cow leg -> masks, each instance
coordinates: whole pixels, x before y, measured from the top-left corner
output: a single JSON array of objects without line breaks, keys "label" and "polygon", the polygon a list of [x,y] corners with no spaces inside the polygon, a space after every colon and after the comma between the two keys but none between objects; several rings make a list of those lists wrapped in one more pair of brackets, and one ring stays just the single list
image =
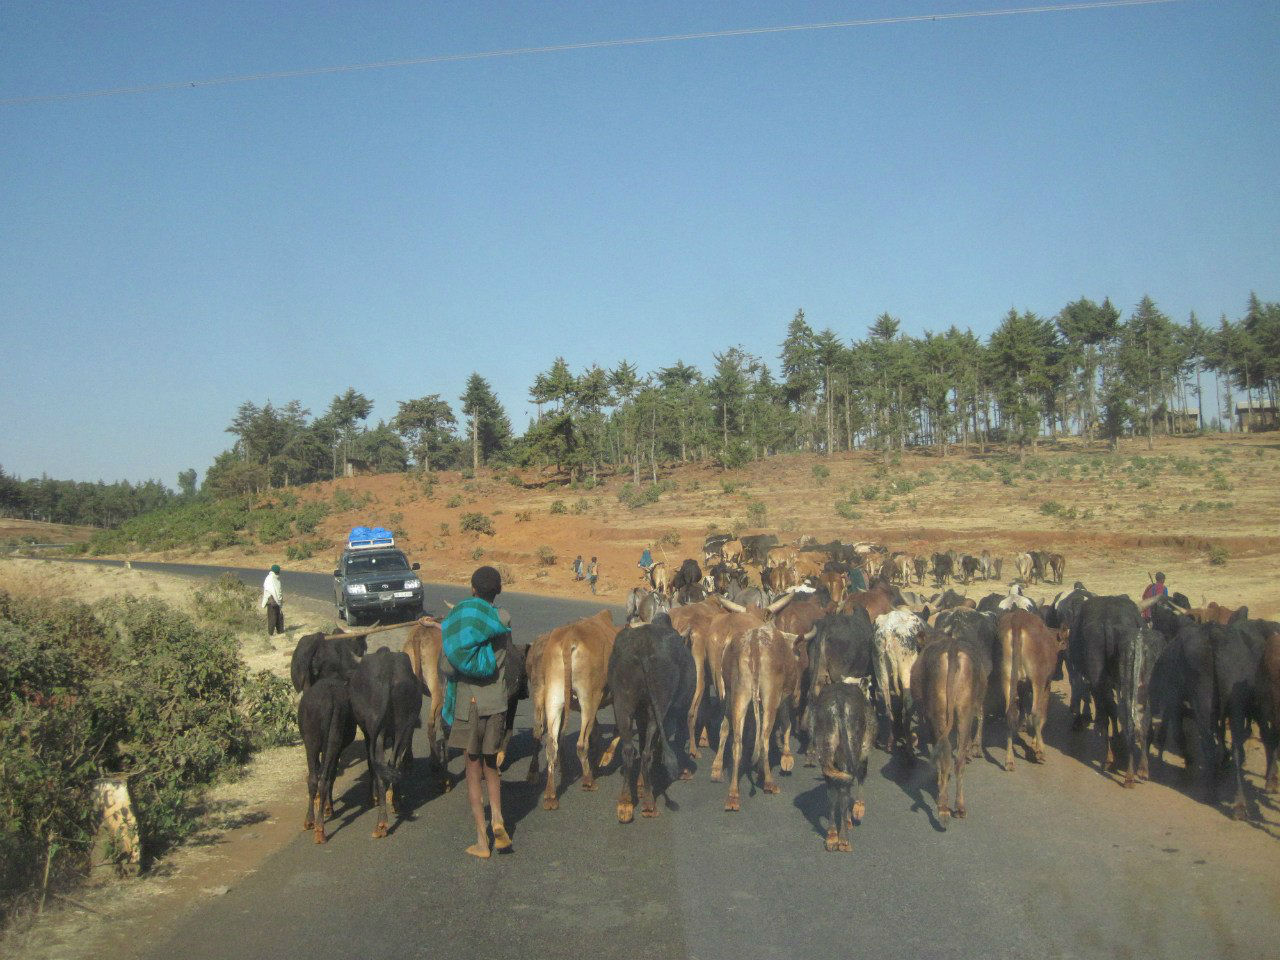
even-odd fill
[{"label": "cow leg", "polygon": [[1267,722],[1262,731],[1262,737],[1266,759],[1265,784],[1265,791],[1271,795],[1280,791],[1280,778],[1277,771],[1277,761],[1276,757],[1278,741],[1280,741],[1280,726],[1273,722]]},{"label": "cow leg", "polygon": [[601,697],[599,693],[583,695],[586,691],[579,691],[579,699],[582,709],[582,725],[577,744],[577,754],[581,765],[582,773],[581,789],[588,791],[597,790],[590,756],[592,738],[596,731],[596,715]]},{"label": "cow leg", "polygon": [[1031,733],[1034,745],[1031,758],[1035,763],[1045,763],[1045,753],[1043,737],[1044,726],[1047,721],[1047,706],[1049,691],[1047,686],[1035,686],[1032,690],[1032,701],[1030,715]]},{"label": "cow leg", "polygon": [[890,685],[889,670],[886,653],[882,650],[873,650],[873,658],[875,674],[880,703],[885,721],[885,743],[883,747],[887,752],[892,752],[894,739],[894,716],[892,706],[892,694]]},{"label": "cow leg", "polygon": [[779,710],[781,714],[780,735],[780,770],[785,774],[791,774],[794,769],[794,756],[790,750],[790,746],[793,718],[789,702],[783,701],[780,705]]},{"label": "cow leg", "polygon": [[715,757],[713,761],[710,773],[710,779],[714,782],[720,782],[723,777],[723,771],[726,749],[729,739],[730,717],[730,710],[726,707],[723,712],[719,734],[719,739]]},{"label": "cow leg", "polygon": [[[963,792],[963,773],[969,757],[969,745],[967,741],[966,733],[973,730],[973,724],[962,719],[957,725],[957,747],[955,758],[956,797],[954,811],[956,818],[965,818],[967,813]],[[978,712],[982,711],[981,704]]]},{"label": "cow leg", "polygon": [[844,817],[844,812],[841,792],[838,784],[828,778],[826,785],[829,810],[829,827],[824,845],[826,852],[838,852],[840,841],[840,834]]},{"label": "cow leg", "polygon": [[544,738],[547,766],[543,805],[545,810],[555,810],[559,808],[557,793],[557,781],[559,770],[559,750],[562,724],[564,715],[563,684],[556,684],[547,690]]},{"label": "cow leg", "polygon": [[[742,753],[743,737],[747,712],[751,705],[751,694],[743,689],[747,684],[743,683],[735,690],[731,707],[733,727],[732,761],[730,783],[725,806],[726,811],[731,812],[740,811],[739,779]],[[721,752],[724,749],[722,739]]]},{"label": "cow leg", "polygon": [[1248,732],[1248,721],[1242,705],[1237,702],[1232,704],[1230,719],[1234,773],[1236,789],[1232,812],[1233,820],[1247,819],[1247,812],[1245,800],[1243,775],[1244,759],[1244,745]]},{"label": "cow leg", "polygon": [[770,754],[771,739],[779,704],[777,694],[771,691],[763,691],[761,698],[756,699],[756,732],[757,740],[756,751],[761,769],[762,789],[765,794],[777,794],[781,789],[773,777]]},{"label": "cow leg", "polygon": [[695,680],[693,694],[688,715],[688,751],[690,757],[696,759],[700,758],[698,735],[698,719],[706,678],[704,672],[704,653],[701,642],[695,640],[693,644],[693,655],[695,667]]},{"label": "cow leg", "polygon": [[934,746],[933,757],[936,769],[937,781],[937,800],[939,821],[942,829],[947,830],[951,813],[947,791],[952,757],[950,731],[944,733],[939,733]]},{"label": "cow leg", "polygon": [[617,804],[617,816],[620,823],[631,823],[634,818],[634,810],[637,800],[636,779],[638,771],[638,760],[634,742],[634,726],[633,709],[621,704],[615,699],[615,712],[618,722],[617,729],[621,744],[620,751],[621,781],[620,792]]}]

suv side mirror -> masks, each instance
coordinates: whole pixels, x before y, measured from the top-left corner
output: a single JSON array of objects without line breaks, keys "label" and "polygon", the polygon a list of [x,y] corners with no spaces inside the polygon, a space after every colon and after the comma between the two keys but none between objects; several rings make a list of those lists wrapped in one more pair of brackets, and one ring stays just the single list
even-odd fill
[{"label": "suv side mirror", "polygon": [[339,569],[335,569],[333,572],[333,577],[338,578],[341,574]]},{"label": "suv side mirror", "polygon": [[416,571],[420,569],[420,563],[414,562],[411,566],[412,570]]}]

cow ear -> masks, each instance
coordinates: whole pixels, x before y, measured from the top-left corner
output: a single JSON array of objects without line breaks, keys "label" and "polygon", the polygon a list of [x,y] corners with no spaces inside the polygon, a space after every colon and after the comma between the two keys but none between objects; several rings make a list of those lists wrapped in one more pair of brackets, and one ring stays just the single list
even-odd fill
[{"label": "cow ear", "polygon": [[1242,605],[1230,618],[1228,622],[1229,625],[1241,621],[1248,620],[1248,607]]}]

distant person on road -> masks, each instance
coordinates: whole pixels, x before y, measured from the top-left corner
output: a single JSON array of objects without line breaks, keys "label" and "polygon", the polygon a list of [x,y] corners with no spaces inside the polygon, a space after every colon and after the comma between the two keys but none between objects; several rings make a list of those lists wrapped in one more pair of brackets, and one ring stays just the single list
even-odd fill
[{"label": "distant person on road", "polygon": [[[1145,590],[1142,596],[1142,600],[1146,601],[1152,598],[1164,597],[1168,597],[1168,590],[1165,584],[1165,574],[1158,571],[1154,579]],[[1144,619],[1150,620],[1152,615],[1151,604],[1142,608],[1141,612]]]},{"label": "distant person on road", "polygon": [[583,556],[578,554],[573,562],[574,580],[579,581],[583,580]]},{"label": "distant person on road", "polygon": [[283,603],[283,591],[280,576],[281,569],[279,565],[272,565],[264,580],[260,607],[265,608],[267,612],[267,631],[269,637],[274,633],[284,633],[284,625],[282,609]]},{"label": "distant person on road", "polygon": [[442,669],[453,674],[447,681],[442,717],[451,727],[447,746],[464,750],[468,798],[476,829],[476,841],[465,852],[483,860],[491,857],[483,803],[487,788],[495,850],[502,852],[512,850],[512,841],[506,830],[501,803],[501,778],[495,759],[504,738],[507,703],[505,668],[510,636],[510,618],[505,610],[498,610],[493,604],[501,590],[501,576],[495,568],[483,565],[471,575],[472,597],[454,606],[441,625],[443,646]]},{"label": "distant person on road", "polygon": [[598,577],[598,565],[596,556],[592,556],[588,568],[588,580],[592,594],[596,594],[596,585]]},{"label": "distant person on road", "polygon": [[651,568],[654,564],[650,549],[647,545],[643,551],[640,559],[638,565],[642,570],[647,578]]}]

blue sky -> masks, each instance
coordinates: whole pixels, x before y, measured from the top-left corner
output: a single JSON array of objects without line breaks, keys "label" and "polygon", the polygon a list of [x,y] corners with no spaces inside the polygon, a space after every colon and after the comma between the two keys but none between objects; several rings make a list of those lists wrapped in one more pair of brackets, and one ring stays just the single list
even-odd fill
[{"label": "blue sky", "polygon": [[[1280,144],[1280,3],[1188,0],[1170,4],[783,33],[496,58],[0,107],[0,336],[4,345],[0,463],[8,473],[91,480],[158,478],[171,485],[186,466],[203,471],[232,438],[223,432],[239,403],[298,399],[316,415],[350,385],[376,402],[371,422],[394,415],[397,401],[437,392],[456,405],[466,377],[477,369],[493,383],[518,430],[527,422],[529,383],[561,353],[574,369],[632,359],[644,372],[680,359],[709,369],[712,353],[735,343],[772,361],[794,310],[853,339],[886,309],[912,334],[956,324],[985,335],[1011,306],[1050,315],[1077,296],[1110,297],[1126,312],[1146,292],[1173,318],[1240,316],[1250,291],[1280,300],[1280,191],[1275,187]],[[1025,6],[1000,0],[855,0],[802,3],[54,3],[10,0],[0,8],[0,99],[504,49],[693,32]]]}]

